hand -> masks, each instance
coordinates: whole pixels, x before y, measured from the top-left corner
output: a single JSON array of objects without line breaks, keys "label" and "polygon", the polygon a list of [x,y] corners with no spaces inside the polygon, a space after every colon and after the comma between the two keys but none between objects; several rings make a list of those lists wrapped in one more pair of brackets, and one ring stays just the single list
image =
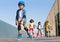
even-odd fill
[{"label": "hand", "polygon": [[17,20],[15,24],[17,25],[18,21]]}]

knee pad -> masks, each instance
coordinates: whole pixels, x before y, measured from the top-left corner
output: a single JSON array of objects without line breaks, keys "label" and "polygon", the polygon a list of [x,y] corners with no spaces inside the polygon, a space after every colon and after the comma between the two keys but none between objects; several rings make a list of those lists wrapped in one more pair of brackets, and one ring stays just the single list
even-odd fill
[{"label": "knee pad", "polygon": [[25,31],[28,31],[28,28],[24,28]]},{"label": "knee pad", "polygon": [[18,30],[21,30],[21,26],[18,26]]}]

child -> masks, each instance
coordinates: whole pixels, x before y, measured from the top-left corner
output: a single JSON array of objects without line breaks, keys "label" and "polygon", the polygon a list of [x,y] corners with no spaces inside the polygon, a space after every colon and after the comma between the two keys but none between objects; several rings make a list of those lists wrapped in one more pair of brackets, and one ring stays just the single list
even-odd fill
[{"label": "child", "polygon": [[49,21],[46,21],[46,27],[45,25],[46,31],[46,36],[49,37],[50,35],[50,28]]},{"label": "child", "polygon": [[38,29],[37,38],[38,38],[39,34],[41,38],[42,36],[42,30],[41,32],[42,27],[41,22],[38,22],[37,31]]},{"label": "child", "polygon": [[34,24],[34,20],[32,18],[30,21],[29,28],[29,30],[32,34],[34,38],[34,28],[35,28]]},{"label": "child", "polygon": [[30,39],[31,37],[32,39],[32,35],[30,35],[30,34],[27,27],[26,22],[26,13],[25,15],[26,11],[24,10],[25,4],[23,1],[20,1],[18,4],[19,9],[17,10],[16,17],[16,24],[18,27],[18,37],[16,38],[21,39],[22,38],[21,25],[25,26],[24,27],[24,29],[27,33]]}]

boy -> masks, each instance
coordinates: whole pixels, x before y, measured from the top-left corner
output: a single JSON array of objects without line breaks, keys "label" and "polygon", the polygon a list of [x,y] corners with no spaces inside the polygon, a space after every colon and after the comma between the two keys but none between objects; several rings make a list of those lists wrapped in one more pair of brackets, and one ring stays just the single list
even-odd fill
[{"label": "boy", "polygon": [[34,27],[35,29],[34,20],[32,18],[30,21],[29,28],[29,30],[32,34],[34,38]]},{"label": "boy", "polygon": [[30,34],[27,27],[26,22],[26,17],[24,7],[25,7],[25,3],[23,1],[19,1],[18,5],[19,9],[17,10],[16,17],[16,24],[18,27],[18,37],[16,38],[21,39],[22,38],[21,25],[25,26],[24,27],[24,29],[27,33],[30,39],[31,37],[32,39],[32,35],[30,35]]},{"label": "boy", "polygon": [[40,33],[40,36],[42,36],[42,30],[41,32],[42,27],[41,22],[38,22],[37,30],[38,28],[37,39]]}]

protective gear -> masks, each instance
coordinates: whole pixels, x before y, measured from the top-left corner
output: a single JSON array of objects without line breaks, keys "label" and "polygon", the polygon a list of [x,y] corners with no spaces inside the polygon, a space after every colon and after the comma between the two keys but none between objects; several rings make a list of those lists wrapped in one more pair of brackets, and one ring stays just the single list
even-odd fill
[{"label": "protective gear", "polygon": [[28,32],[28,29],[26,28],[23,29],[27,32]]},{"label": "protective gear", "polygon": [[29,38],[32,39],[33,38],[32,35],[29,35]]},{"label": "protective gear", "polygon": [[17,38],[18,40],[22,39],[22,35],[20,33]]},{"label": "protective gear", "polygon": [[25,5],[24,1],[19,1],[18,5],[22,4],[22,5],[26,6]]},{"label": "protective gear", "polygon": [[21,30],[21,27],[22,26],[18,25],[18,30]]}]

